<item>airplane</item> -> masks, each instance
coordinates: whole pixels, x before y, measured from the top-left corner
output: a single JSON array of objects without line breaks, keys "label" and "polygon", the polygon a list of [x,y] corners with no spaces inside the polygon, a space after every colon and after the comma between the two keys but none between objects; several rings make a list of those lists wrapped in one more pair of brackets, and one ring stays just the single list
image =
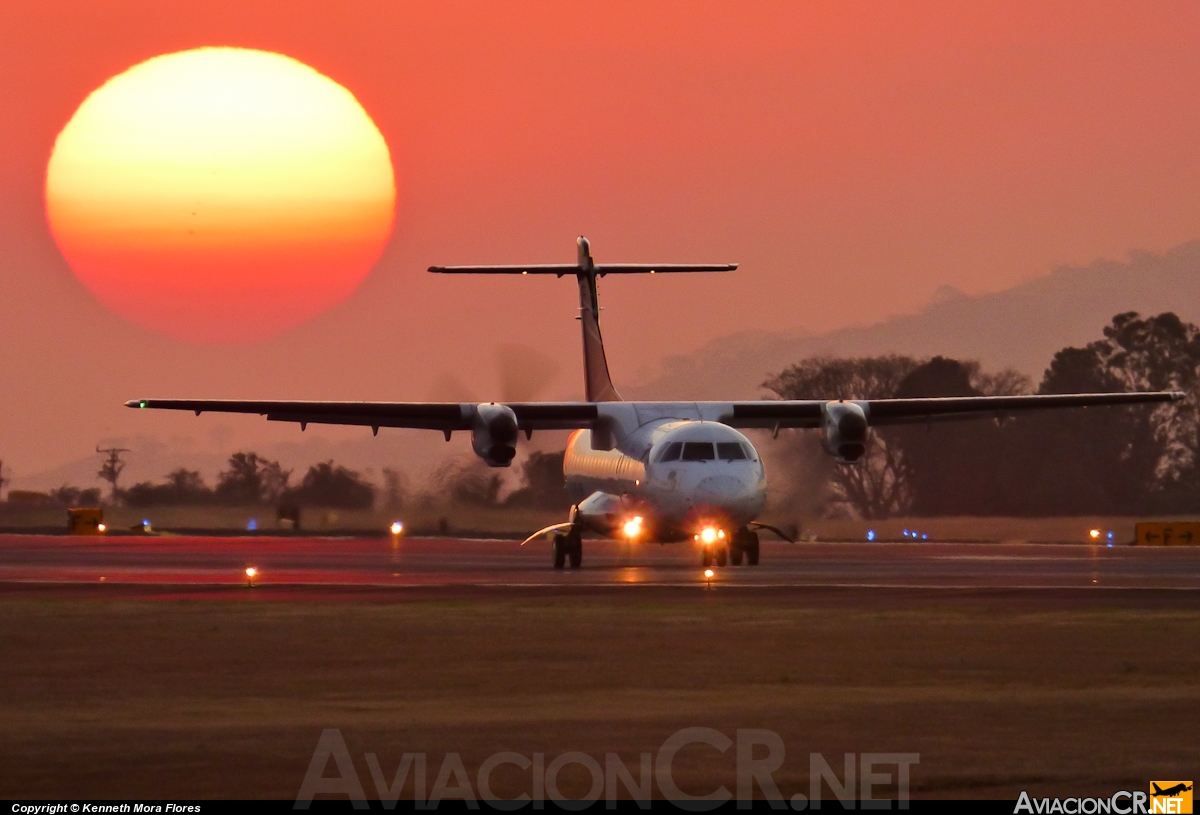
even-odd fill
[{"label": "airplane", "polygon": [[1189,791],[1193,789],[1192,785],[1182,782],[1176,784],[1166,789],[1161,789],[1157,783],[1151,782],[1154,790],[1151,794],[1154,797],[1173,797],[1178,795],[1183,792]]},{"label": "airplane", "polygon": [[702,565],[759,565],[759,529],[789,537],[758,519],[766,501],[767,477],[758,451],[740,429],[819,428],[824,449],[842,464],[854,464],[864,456],[872,427],[919,422],[1002,417],[1028,410],[1169,402],[1183,398],[1183,393],[1157,392],[883,399],[844,399],[835,394],[817,400],[680,401],[623,401],[611,381],[599,324],[598,279],[611,275],[734,271],[738,264],[675,264],[595,263],[588,240],[580,236],[575,264],[431,266],[432,274],[572,275],[578,283],[582,332],[585,402],[376,402],[137,399],[125,403],[130,407],[265,415],[268,421],[298,422],[302,431],[308,424],[364,425],[377,434],[380,427],[440,430],[448,442],[455,431],[470,432],[474,452],[490,467],[510,466],[521,431],[530,439],[535,430],[572,430],[564,457],[564,478],[573,503],[566,521],[539,530],[522,543],[553,535],[553,567],[580,568],[584,531],[622,540],[666,543],[692,540],[700,550]]}]

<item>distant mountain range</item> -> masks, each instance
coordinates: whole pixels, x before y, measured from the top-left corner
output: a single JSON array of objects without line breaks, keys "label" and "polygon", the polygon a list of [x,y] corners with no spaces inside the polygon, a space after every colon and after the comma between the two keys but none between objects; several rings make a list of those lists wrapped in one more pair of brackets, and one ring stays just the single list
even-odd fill
[{"label": "distant mountain range", "polygon": [[969,297],[947,286],[937,292],[929,305],[917,314],[896,316],[871,326],[845,328],[819,336],[800,333],[743,332],[715,340],[690,353],[666,358],[657,377],[621,389],[625,399],[745,399],[762,395],[761,383],[795,361],[814,355],[856,356],[895,353],[924,357],[936,355],[979,360],[987,371],[1011,367],[1039,381],[1054,353],[1068,345],[1081,345],[1097,339],[1114,314],[1132,310],[1151,315],[1172,310],[1186,320],[1200,323],[1200,241],[1191,241],[1160,255],[1135,252],[1127,262],[1099,261],[1084,267],[1063,267],[1049,275],[997,293]]}]

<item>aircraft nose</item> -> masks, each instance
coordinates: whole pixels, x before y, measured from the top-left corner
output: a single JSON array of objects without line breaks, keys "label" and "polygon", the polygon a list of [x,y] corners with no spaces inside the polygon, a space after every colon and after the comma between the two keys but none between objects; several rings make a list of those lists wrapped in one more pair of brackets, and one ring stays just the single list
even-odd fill
[{"label": "aircraft nose", "polygon": [[706,500],[734,497],[743,490],[743,485],[739,479],[726,475],[717,475],[704,478],[698,483],[695,491],[697,497]]},{"label": "aircraft nose", "polygon": [[695,491],[696,503],[718,507],[735,516],[746,515],[752,517],[761,507],[757,506],[762,495],[755,480],[729,475],[714,475],[702,479],[697,485]]}]

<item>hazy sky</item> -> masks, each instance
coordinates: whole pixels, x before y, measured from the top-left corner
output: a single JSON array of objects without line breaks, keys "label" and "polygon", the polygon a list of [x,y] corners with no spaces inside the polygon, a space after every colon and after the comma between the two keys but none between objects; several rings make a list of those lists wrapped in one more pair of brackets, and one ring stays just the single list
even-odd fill
[{"label": "hazy sky", "polygon": [[[999,290],[1063,264],[1163,249],[1200,236],[1200,8],[1196,3],[645,3],[147,2],[1,2],[0,25],[0,335],[6,396],[0,406],[0,459],[26,474],[87,453],[99,437],[137,433],[204,436],[216,421],[127,411],[120,402],[138,396],[424,399],[447,370],[482,397],[494,392],[497,343],[534,345],[561,362],[562,373],[544,396],[567,398],[581,393],[574,285],[563,280],[445,278],[424,273],[429,264],[572,261],[575,235],[587,234],[598,260],[741,262],[732,275],[605,280],[602,287],[605,335],[617,384],[714,337],[752,328],[823,331],[917,309],[944,283],[969,293]],[[274,340],[235,348],[189,345],[159,336],[108,312],[75,280],[48,234],[43,209],[43,181],[53,140],[88,93],[112,76],[152,56],[207,45],[233,45],[281,52],[307,63],[354,92],[390,146],[399,189],[396,231],[373,273],[346,303]],[[295,434],[248,417],[231,421],[231,443]]]}]

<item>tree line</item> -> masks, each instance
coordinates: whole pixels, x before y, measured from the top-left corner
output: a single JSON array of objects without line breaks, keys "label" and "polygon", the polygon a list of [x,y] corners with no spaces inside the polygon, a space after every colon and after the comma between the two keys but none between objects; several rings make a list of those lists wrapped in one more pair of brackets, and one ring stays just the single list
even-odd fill
[{"label": "tree line", "polygon": [[199,471],[178,468],[167,474],[162,482],[144,481],[116,491],[117,500],[129,506],[139,508],[167,505],[221,505],[242,506],[284,504],[305,505],[347,509],[369,509],[375,504],[377,488],[358,472],[328,461],[311,465],[297,484],[290,483],[294,471],[284,469],[278,462],[264,458],[253,452],[236,452],[229,458],[226,469],[220,472],[214,486],[210,487]]},{"label": "tree line", "polygon": [[[142,481],[124,489],[115,484],[119,470],[108,462],[98,475],[111,483],[113,501],[135,508],[162,506],[309,506],[336,509],[369,509],[376,505],[399,510],[409,499],[404,474],[385,467],[381,487],[374,484],[364,474],[327,460],[310,466],[297,483],[293,483],[294,472],[254,452],[234,452],[211,487],[199,471],[180,467],[167,474],[160,482]],[[520,485],[502,498],[504,482],[499,475],[473,461],[448,461],[432,476],[429,493],[418,499],[427,504],[565,509],[569,507],[562,467],[564,452],[532,452],[520,467]],[[49,499],[67,507],[99,504],[100,490],[65,486],[49,492]]]},{"label": "tree line", "polygon": [[960,515],[1023,516],[1200,512],[1200,441],[1197,400],[1200,377],[1200,330],[1171,312],[1149,317],[1130,312],[1116,315],[1099,338],[1081,348],[1067,347],[1055,354],[1037,386],[1017,371],[984,372],[978,362],[936,357],[923,360],[898,355],[852,358],[813,357],[792,365],[763,384],[782,399],[838,398],[855,399],[1163,390],[1185,391],[1189,397],[1182,402],[1151,407],[1103,407],[1024,414],[1018,417],[876,428],[863,462],[849,466],[820,464],[812,440],[797,442],[797,454],[812,456],[814,465],[830,467],[826,511],[865,517]]},{"label": "tree line", "polygon": [[481,468],[476,461],[449,461],[436,471],[431,480],[431,487],[449,503],[477,507],[513,507],[567,511],[571,504],[566,488],[563,467],[565,451],[549,452],[535,451],[530,453],[520,468],[521,486],[501,498],[505,480],[493,470]]}]

